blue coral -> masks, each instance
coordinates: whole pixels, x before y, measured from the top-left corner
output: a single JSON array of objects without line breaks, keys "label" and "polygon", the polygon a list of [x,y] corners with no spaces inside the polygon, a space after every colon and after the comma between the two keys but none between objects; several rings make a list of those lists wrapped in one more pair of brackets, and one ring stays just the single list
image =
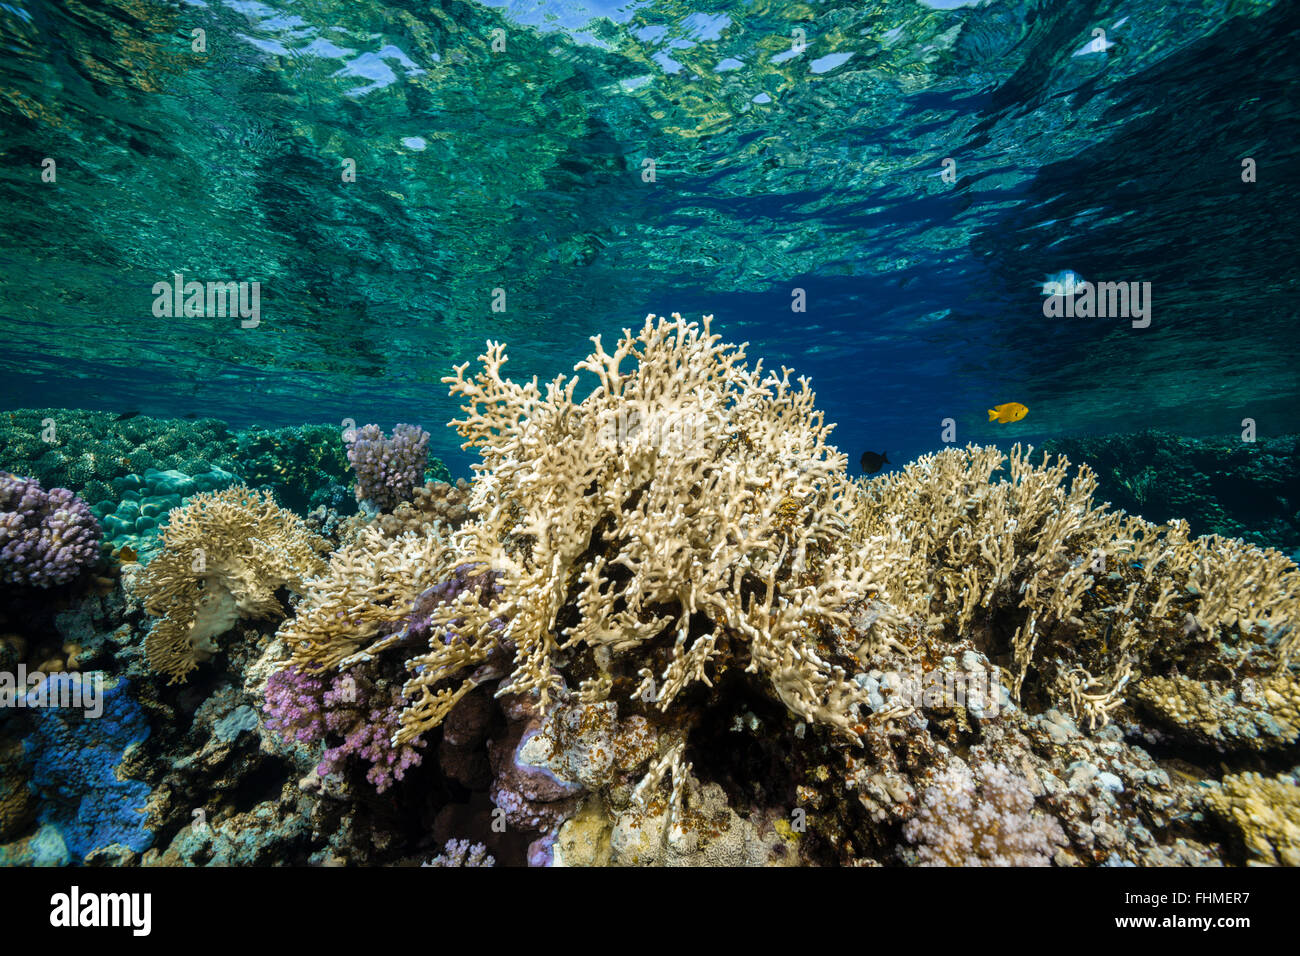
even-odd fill
[{"label": "blue coral", "polygon": [[[83,683],[102,679],[101,714],[92,717],[85,709],[46,706],[29,708],[33,729],[23,742],[32,767],[31,780],[41,799],[38,823],[57,829],[74,861],[79,862],[94,850],[118,844],[140,854],[150,846],[154,836],[144,825],[144,807],[151,789],[142,782],[120,778],[118,772],[126,748],[149,737],[149,727],[142,709],[128,693],[128,681],[111,681],[98,673],[93,673],[58,675],[47,678],[45,690],[52,695],[63,681],[74,700]],[[43,692],[40,687],[29,694],[29,699]]]}]

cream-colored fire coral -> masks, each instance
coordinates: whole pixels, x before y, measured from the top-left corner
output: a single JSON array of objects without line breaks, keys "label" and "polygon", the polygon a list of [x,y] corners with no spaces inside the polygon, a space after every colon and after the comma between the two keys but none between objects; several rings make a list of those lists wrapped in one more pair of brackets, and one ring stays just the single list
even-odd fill
[{"label": "cream-colored fire coral", "polygon": [[434,528],[430,534],[407,531],[389,536],[379,523],[362,528],[352,541],[346,543],[331,556],[327,572],[307,583],[295,616],[285,622],[279,633],[292,652],[295,663],[310,670],[335,668],[357,653],[379,652],[372,642],[381,641],[410,615],[413,603],[422,590],[438,580],[440,571],[453,565],[445,540]]},{"label": "cream-colored fire coral", "polygon": [[1197,680],[1257,681],[1288,668],[1300,605],[1300,576],[1287,556],[1233,539],[1189,538],[1185,522],[1159,526],[1093,502],[1096,477],[1084,466],[1067,488],[1068,461],[1030,464],[1031,451],[1015,447],[1009,457],[993,447],[947,450],[920,458],[901,471],[864,484],[853,535],[862,548],[884,548],[896,557],[882,583],[902,613],[917,616],[950,638],[971,637],[993,657],[1003,656],[1016,694],[1023,696],[1031,670],[1038,674],[1037,690],[1094,728],[1106,723],[1133,681],[1174,667]]},{"label": "cream-colored fire coral", "polygon": [[746,365],[744,347],[722,345],[706,316],[702,325],[673,320],[648,318],[638,334],[627,330],[611,353],[595,338],[595,351],[574,368],[596,377],[590,392],[579,397],[580,376],[519,384],[502,377],[505,346],[490,342],[479,373],[467,379],[464,364],[446,381],[466,402],[457,430],[482,456],[470,504],[477,517],[452,536],[456,562],[495,570],[501,594],[485,608],[473,592],[439,610],[429,652],[413,660],[400,739],[411,739],[439,723],[471,683],[446,685],[502,641],[515,648],[515,668],[502,692],[538,692],[544,705],[557,686],[560,660],[583,677],[584,696],[595,699],[612,689],[668,708],[692,684],[709,684],[730,666],[764,675],[776,696],[795,714],[855,737],[854,727],[867,718],[864,694],[852,680],[851,656],[825,643],[830,624],[846,625],[849,604],[875,594],[886,555],[873,549],[845,547],[856,493],[806,380]]},{"label": "cream-colored fire coral", "polygon": [[328,543],[307,531],[295,514],[277,506],[270,494],[237,486],[218,492],[196,494],[184,507],[173,509],[162,532],[163,548],[143,572],[138,585],[147,612],[160,618],[154,622],[144,644],[149,667],[169,677],[172,683],[183,681],[192,670],[219,650],[213,640],[229,629],[240,619],[277,619],[285,614],[276,590],[301,591],[304,579],[323,572],[326,566],[319,556]]},{"label": "cream-colored fire coral", "polygon": [[[394,537],[372,526],[337,553],[283,630],[300,667],[340,667],[395,649],[409,655],[413,637],[404,627],[418,594],[454,576],[494,572],[492,588],[462,587],[450,603],[433,606],[427,647],[409,660],[399,743],[435,727],[496,663],[476,669],[503,649],[513,655],[513,670],[497,692],[536,695],[545,708],[563,681],[586,704],[609,698],[655,704],[678,745],[689,737],[691,693],[738,668],[760,676],[792,714],[856,744],[869,723],[905,717],[915,708],[902,699],[871,710],[869,668],[920,665],[947,646],[973,645],[1006,669],[1015,698],[1034,712],[1056,706],[1096,730],[1136,695],[1147,703],[1170,675],[1232,693],[1250,687],[1295,686],[1291,663],[1300,590],[1296,566],[1276,552],[1218,538],[1191,540],[1181,522],[1159,527],[1094,502],[1095,478],[1085,466],[1072,476],[1067,461],[1032,463],[1030,449],[948,448],[879,479],[850,481],[807,381],[746,364],[744,347],[723,345],[708,327],[673,317],[626,331],[611,353],[600,342],[575,371],[544,385],[504,378],[505,347],[491,342],[475,376],[463,364],[446,381],[465,404],[456,428],[482,458],[469,500],[472,517],[456,531],[434,525]],[[684,750],[663,753],[660,776],[680,776]]]}]

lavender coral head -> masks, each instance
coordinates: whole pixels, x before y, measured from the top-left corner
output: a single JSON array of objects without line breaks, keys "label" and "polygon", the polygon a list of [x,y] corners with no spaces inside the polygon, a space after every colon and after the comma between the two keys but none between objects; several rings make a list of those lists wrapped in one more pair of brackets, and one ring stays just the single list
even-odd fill
[{"label": "lavender coral head", "polygon": [[18,477],[8,472],[0,472],[0,582],[31,587],[47,588],[67,583],[98,559],[101,534],[100,526],[84,502],[67,489],[57,488],[45,491],[36,480]]},{"label": "lavender coral head", "polygon": [[348,444],[347,455],[357,476],[356,496],[359,501],[371,501],[383,511],[391,511],[402,502],[411,500],[416,487],[422,483],[427,462],[429,433],[416,425],[396,424],[391,437],[385,437],[378,425],[370,424],[357,430]]}]

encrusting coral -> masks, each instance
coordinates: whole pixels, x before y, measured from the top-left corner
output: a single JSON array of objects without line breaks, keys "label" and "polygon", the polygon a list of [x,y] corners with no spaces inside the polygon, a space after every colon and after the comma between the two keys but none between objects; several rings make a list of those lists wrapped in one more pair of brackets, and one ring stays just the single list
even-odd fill
[{"label": "encrusting coral", "polygon": [[1300,684],[1289,674],[1281,673],[1256,681],[1246,677],[1235,686],[1225,686],[1216,681],[1199,681],[1180,676],[1145,678],[1136,685],[1133,697],[1169,737],[1217,749],[1268,750],[1293,744],[1300,735]]},{"label": "encrusting coral", "polygon": [[1239,834],[1254,863],[1268,865],[1300,866],[1300,786],[1293,777],[1282,775],[1271,779],[1254,772],[1226,776],[1221,783],[1213,785],[1204,799],[1208,809]]},{"label": "encrusting coral", "polygon": [[328,546],[324,540],[307,532],[300,519],[277,505],[270,494],[237,486],[216,493],[195,495],[185,507],[172,510],[163,532],[163,550],[142,573],[138,586],[146,610],[157,618],[146,638],[145,648],[150,667],[177,683],[218,650],[214,640],[241,619],[276,620],[286,614],[276,591],[282,588],[301,593],[306,580],[327,568],[318,554]]}]

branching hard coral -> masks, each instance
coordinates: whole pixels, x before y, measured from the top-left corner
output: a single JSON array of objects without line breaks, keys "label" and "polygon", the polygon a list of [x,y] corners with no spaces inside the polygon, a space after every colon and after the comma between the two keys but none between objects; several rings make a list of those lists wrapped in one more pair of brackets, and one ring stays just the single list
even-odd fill
[{"label": "branching hard coral", "polygon": [[[1014,691],[1023,698],[1030,673],[1036,674],[1036,689],[1094,729],[1106,723],[1133,678],[1176,665],[1193,677],[1257,679],[1288,665],[1300,603],[1300,576],[1285,555],[1221,537],[1190,539],[1184,522],[1160,526],[1094,504],[1095,476],[1083,466],[1066,490],[1067,460],[1032,465],[1029,450],[1014,447],[1009,458],[997,449],[972,447],[926,455],[899,472],[863,484],[853,536],[863,548],[881,548],[897,557],[880,583],[902,613],[922,618],[952,640],[970,636],[994,658],[1002,656],[1012,673]],[[1010,474],[1000,481],[991,480],[1005,464]]]},{"label": "branching hard coral", "polygon": [[473,593],[439,609],[428,653],[414,659],[401,737],[411,737],[438,724],[465,690],[439,686],[502,641],[515,649],[515,668],[500,693],[538,693],[544,709],[559,680],[555,669],[560,652],[583,655],[592,663],[587,688],[605,685],[612,669],[637,675],[631,695],[654,699],[664,711],[690,684],[710,684],[726,669],[735,665],[763,675],[790,712],[854,737],[865,695],[850,679],[851,658],[825,641],[830,624],[847,624],[846,607],[875,592],[874,578],[885,558],[871,551],[845,548],[853,489],[807,381],[744,365],[744,347],[723,346],[704,318],[703,328],[676,315],[669,321],[649,316],[639,334],[627,330],[611,354],[594,337],[595,351],[574,369],[594,374],[597,385],[582,401],[574,399],[581,379],[561,376],[543,388],[502,378],[505,346],[490,342],[479,374],[466,379],[464,364],[445,382],[467,402],[457,430],[482,455],[470,505],[477,516],[452,537],[457,562],[492,569],[499,576],[500,596],[484,608]]},{"label": "branching hard coral", "polygon": [[391,511],[402,502],[411,500],[416,487],[422,483],[428,455],[429,434],[416,425],[397,424],[391,437],[386,437],[378,426],[372,424],[355,431],[347,443],[347,456],[357,475],[356,497],[360,501],[371,501],[384,511]]},{"label": "branching hard coral", "polygon": [[447,840],[443,851],[428,862],[420,864],[424,867],[494,867],[496,858],[487,853],[487,847],[481,843],[472,844],[467,840]]},{"label": "branching hard coral", "polygon": [[67,583],[98,559],[101,529],[87,505],[67,489],[56,488],[45,491],[36,480],[0,471],[0,582],[28,587],[48,588]]},{"label": "branching hard coral", "polygon": [[284,609],[276,592],[282,588],[301,593],[308,578],[326,570],[318,554],[328,546],[324,540],[308,532],[296,515],[277,506],[270,494],[238,486],[216,493],[195,495],[186,506],[172,511],[163,532],[163,551],[145,568],[138,585],[147,612],[157,617],[144,645],[150,667],[178,683],[219,649],[213,641],[241,619],[274,620],[284,616]]},{"label": "branching hard coral", "polygon": [[974,772],[963,762],[954,760],[923,793],[917,812],[904,826],[904,837],[916,847],[921,866],[1048,866],[1057,847],[1066,844],[1066,838],[1057,820],[1034,809],[1034,797],[1025,780],[1003,766],[977,762]]},{"label": "branching hard coral", "polygon": [[371,525],[363,528],[353,541],[332,554],[326,572],[307,583],[294,617],[286,621],[280,632],[290,648],[297,666],[314,671],[333,669],[359,653],[374,652],[371,643],[386,638],[405,623],[418,596],[452,566],[447,543],[441,536],[407,532],[390,539],[379,526]]}]

